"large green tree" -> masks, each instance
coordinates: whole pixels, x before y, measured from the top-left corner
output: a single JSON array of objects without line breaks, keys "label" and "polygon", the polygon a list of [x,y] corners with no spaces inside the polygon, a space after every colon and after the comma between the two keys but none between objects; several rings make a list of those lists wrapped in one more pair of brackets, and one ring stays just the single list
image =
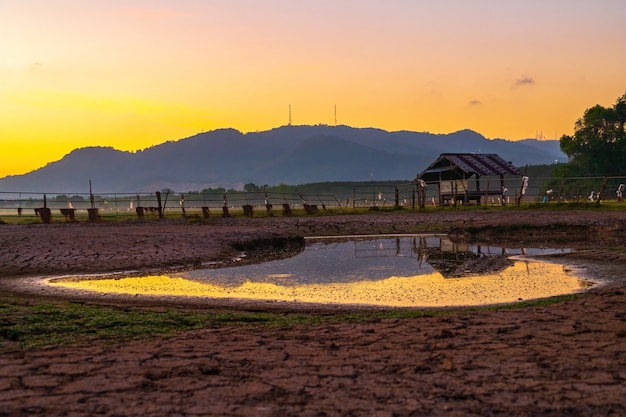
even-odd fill
[{"label": "large green tree", "polygon": [[569,175],[615,176],[626,174],[626,93],[619,98],[614,106],[607,108],[597,105],[586,110],[583,116],[575,123],[575,132],[573,136],[563,135],[560,140],[560,146],[563,152],[571,158],[566,170]]}]

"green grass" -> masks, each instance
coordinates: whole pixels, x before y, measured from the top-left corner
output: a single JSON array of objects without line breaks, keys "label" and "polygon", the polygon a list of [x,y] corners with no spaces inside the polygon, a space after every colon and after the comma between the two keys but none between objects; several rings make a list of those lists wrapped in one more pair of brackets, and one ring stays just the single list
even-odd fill
[{"label": "green grass", "polygon": [[[476,206],[477,205],[442,206],[434,207],[428,203],[424,209],[412,208],[410,206],[396,207],[391,204],[374,208],[364,207],[328,207],[324,211],[319,204],[319,211],[312,215],[307,215],[302,207],[294,208],[290,217],[315,217],[360,214],[370,214],[383,215],[393,213],[417,213],[426,214],[436,212],[446,212],[453,211],[457,212],[513,210],[519,209],[513,202],[504,206],[496,204]],[[570,210],[611,211],[626,209],[626,203],[607,200],[598,205],[594,202],[583,201],[566,203],[562,202],[540,203],[524,203],[520,205],[519,210],[565,211]],[[31,209],[26,209],[22,217],[15,214],[5,214],[0,217],[0,224],[35,224],[41,222]],[[205,223],[221,219],[221,208],[212,208],[209,219],[204,219],[199,209],[188,209],[185,221],[189,223]],[[102,222],[120,222],[137,221],[139,217],[133,212],[111,212],[101,211],[101,218]],[[254,218],[283,217],[282,208],[276,207],[270,216],[263,207],[255,207]],[[181,210],[168,210],[164,217],[168,220],[183,220]],[[57,210],[53,209],[52,223],[64,223],[68,222]],[[242,208],[230,208],[229,212],[233,218],[244,218]],[[84,222],[88,220],[86,212],[78,211],[76,215],[76,222]],[[146,213],[143,220],[147,222],[159,220],[158,215],[151,213]]]},{"label": "green grass", "polygon": [[212,312],[187,309],[158,309],[143,307],[123,307],[96,305],[72,302],[62,303],[42,303],[6,296],[0,297],[0,351],[17,346],[23,349],[39,348],[49,346],[85,344],[92,342],[116,342],[128,340],[157,337],[169,337],[182,331],[223,326],[260,326],[282,328],[297,325],[308,325],[313,326],[344,322],[367,322],[390,319],[411,319],[420,317],[448,315],[469,312],[488,311],[550,305],[574,299],[581,295],[568,295],[541,300],[523,302],[512,304],[475,308],[448,310],[399,310],[350,312],[333,314],[315,313],[290,313],[241,311],[229,312]]},{"label": "green grass", "polygon": [[224,313],[214,313],[172,309],[158,310],[143,308],[90,305],[79,303],[26,303],[3,297],[0,301],[0,349],[8,347],[10,342],[17,342],[22,348],[29,348],[56,345],[83,344],[94,340],[105,341],[116,341],[158,336],[170,336],[180,331],[223,325],[268,324],[294,324],[304,320],[305,316],[250,312]]}]

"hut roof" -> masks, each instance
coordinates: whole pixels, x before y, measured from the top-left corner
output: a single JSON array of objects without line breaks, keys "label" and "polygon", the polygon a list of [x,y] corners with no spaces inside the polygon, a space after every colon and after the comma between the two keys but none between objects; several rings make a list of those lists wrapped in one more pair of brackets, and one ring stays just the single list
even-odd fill
[{"label": "hut roof", "polygon": [[496,154],[447,153],[449,154],[442,154],[427,168],[416,178],[426,181],[448,180],[468,178],[474,175],[478,177],[483,176],[503,176],[512,175],[521,176],[521,171],[510,163],[504,160]]}]

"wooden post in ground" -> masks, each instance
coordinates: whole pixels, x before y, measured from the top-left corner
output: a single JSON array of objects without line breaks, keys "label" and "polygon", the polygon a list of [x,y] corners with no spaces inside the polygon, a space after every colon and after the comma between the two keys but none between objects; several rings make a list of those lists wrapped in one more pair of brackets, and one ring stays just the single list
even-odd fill
[{"label": "wooden post in ground", "polygon": [[38,215],[43,223],[47,224],[51,222],[51,211],[47,206],[47,198],[46,194],[44,194],[43,201],[43,207],[35,210]]},{"label": "wooden post in ground", "polygon": [[608,177],[604,177],[603,181],[601,185],[600,190],[597,195],[596,205],[600,205],[601,197],[602,199],[602,194],[604,193],[606,186],[608,182]]},{"label": "wooden post in ground", "polygon": [[521,201],[526,192],[526,190],[528,186],[528,182],[529,178],[525,175],[523,176],[522,176],[519,194],[516,198],[517,208],[519,208],[521,204]]},{"label": "wooden post in ground", "polygon": [[161,197],[161,193],[158,191],[157,190],[156,194],[158,206],[158,214],[160,219],[164,218],[163,217],[163,209]]},{"label": "wooden post in ground", "polygon": [[560,188],[557,197],[557,202],[560,202],[563,192],[565,184],[565,177],[563,177],[561,181]]},{"label": "wooden post in ground", "polygon": [[90,178],[89,182],[90,196],[90,201],[91,209],[94,209],[95,207],[95,201],[94,196],[92,192],[92,183]]},{"label": "wooden post in ground", "polygon": [[88,210],[88,218],[89,222],[96,222],[100,221],[100,216],[97,208],[95,208],[95,199],[92,190],[92,183],[90,179],[89,181],[90,195],[90,204],[91,206]]},{"label": "wooden post in ground", "polygon": [[227,196],[225,193],[223,196],[223,201],[224,203],[222,211],[223,211],[222,217],[225,218],[231,217],[228,209]]},{"label": "wooden post in ground", "polygon": [[99,212],[97,208],[89,208],[88,210],[87,208],[88,214],[88,218],[89,222],[97,222],[101,220],[101,218]]},{"label": "wooden post in ground", "polygon": [[243,213],[245,217],[252,218],[253,216],[253,206],[249,204],[246,204],[242,206],[243,210]]}]

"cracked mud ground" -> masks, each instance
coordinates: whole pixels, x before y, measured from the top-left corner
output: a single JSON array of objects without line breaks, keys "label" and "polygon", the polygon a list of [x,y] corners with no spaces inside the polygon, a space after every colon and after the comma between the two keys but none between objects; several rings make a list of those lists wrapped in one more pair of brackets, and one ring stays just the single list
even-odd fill
[{"label": "cracked mud ground", "polygon": [[[568,301],[551,305],[489,310],[454,310],[442,316],[383,319],[375,317],[368,321],[270,327],[254,324],[243,326],[222,325],[178,333],[172,337],[156,336],[139,340],[27,349],[5,342],[0,353],[0,416],[42,415],[175,416],[419,416],[423,415],[626,416],[626,250],[626,212],[517,212],[496,210],[299,218],[217,219],[202,225],[159,223],[0,226],[0,284],[4,295],[38,300],[40,288],[21,288],[19,284],[24,277],[71,273],[101,273],[132,269],[143,270],[197,265],[230,259],[237,253],[232,244],[276,237],[363,233],[409,233],[436,227],[460,238],[516,243],[565,244],[578,250],[558,260],[586,266],[590,274],[610,278],[611,283]],[[158,304],[180,309],[214,310],[244,308],[248,306],[174,303],[165,299]],[[89,302],[139,308],[143,301],[130,299],[94,299]],[[73,300],[77,295],[65,294],[54,296]]]}]

